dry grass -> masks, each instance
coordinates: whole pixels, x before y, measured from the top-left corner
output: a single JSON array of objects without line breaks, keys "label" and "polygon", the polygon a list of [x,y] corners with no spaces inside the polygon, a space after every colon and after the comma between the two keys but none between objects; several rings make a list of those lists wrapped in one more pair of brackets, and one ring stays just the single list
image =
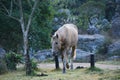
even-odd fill
[{"label": "dry grass", "polygon": [[113,61],[104,61],[98,62],[96,63],[103,64],[109,64],[116,65],[120,65],[120,60],[116,61],[117,60]]},{"label": "dry grass", "polygon": [[41,72],[43,72],[49,76],[25,76],[25,71],[21,70],[16,71],[14,72],[10,72],[3,75],[0,75],[0,80],[120,80],[120,70],[106,70],[96,71],[92,71],[87,68],[84,69],[78,69],[71,71],[72,70],[67,70],[67,73],[66,74],[62,74],[61,70],[51,70],[49,69],[45,70],[47,69],[42,69],[38,72],[37,73],[37,74],[41,74]]}]

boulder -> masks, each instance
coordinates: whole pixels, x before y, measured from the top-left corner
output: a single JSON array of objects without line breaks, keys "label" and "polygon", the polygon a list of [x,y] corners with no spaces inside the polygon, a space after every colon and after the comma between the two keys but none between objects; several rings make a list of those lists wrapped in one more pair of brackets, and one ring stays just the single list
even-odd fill
[{"label": "boulder", "polygon": [[103,45],[105,41],[105,37],[103,35],[97,34],[93,34],[95,35],[79,35],[78,38],[78,46],[77,44],[78,47],[76,48],[84,50],[85,51],[95,53],[95,52],[99,47]]},{"label": "boulder", "polygon": [[2,48],[0,46],[0,59],[4,58],[6,53],[6,51]]},{"label": "boulder", "polygon": [[59,8],[58,13],[64,13],[69,16],[70,16],[70,10],[68,9],[60,9]]},{"label": "boulder", "polygon": [[116,13],[117,18],[116,16],[112,21],[112,26],[111,30],[112,32],[112,36],[115,38],[120,38],[120,15],[117,15]]},{"label": "boulder", "polygon": [[118,41],[117,41],[113,43],[110,45],[109,44],[108,50],[108,54],[120,54],[120,40]]},{"label": "boulder", "polygon": [[120,60],[120,56],[111,56],[110,58],[109,56],[107,60]]},{"label": "boulder", "polygon": [[76,49],[76,56],[75,61],[88,61],[89,58],[87,58],[91,55],[89,54],[93,54],[92,53],[84,51],[80,49]]},{"label": "boulder", "polygon": [[98,28],[94,25],[89,25],[88,30],[87,28],[87,33],[91,35],[95,34],[99,34],[100,32]]},{"label": "boulder", "polygon": [[[53,60],[54,58],[52,55],[51,49],[47,49],[49,50],[46,49],[44,50],[39,50],[35,55],[34,53],[33,58],[37,59],[37,61],[45,61],[49,59]],[[75,61],[79,61],[79,60],[84,58],[85,57],[91,55],[89,54],[93,54],[92,53],[84,51],[80,49],[76,49],[76,57]],[[59,61],[62,61],[60,55],[59,57]]]},{"label": "boulder", "polygon": [[44,50],[39,50],[35,55],[34,53],[34,58],[38,60],[39,61],[44,61],[48,59],[51,59],[52,58],[52,54],[51,49],[47,49],[49,50],[46,49]]}]

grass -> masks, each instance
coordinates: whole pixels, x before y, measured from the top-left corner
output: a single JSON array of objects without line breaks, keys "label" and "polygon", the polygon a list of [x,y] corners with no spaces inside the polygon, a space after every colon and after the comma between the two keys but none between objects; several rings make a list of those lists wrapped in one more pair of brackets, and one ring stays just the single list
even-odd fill
[{"label": "grass", "polygon": [[109,64],[116,65],[120,65],[120,61],[115,61],[117,60],[113,61],[101,61],[96,63],[103,64]]},{"label": "grass", "polygon": [[104,71],[102,69],[95,67],[91,67],[86,70],[93,72],[91,71],[98,71],[96,72]]},{"label": "grass", "polygon": [[115,71],[111,70],[107,71],[109,70],[104,71],[106,70],[100,70],[100,72],[98,68],[94,68],[96,69],[92,71],[88,68],[85,68],[83,69],[67,70],[67,73],[66,74],[62,74],[62,71],[61,70],[45,69],[40,69],[38,73],[37,71],[37,74],[41,74],[41,72],[46,74],[49,76],[27,76],[25,75],[25,71],[24,71],[21,69],[17,70],[19,71],[10,72],[6,73],[7,74],[0,75],[0,80],[120,80],[120,70],[113,70]]}]

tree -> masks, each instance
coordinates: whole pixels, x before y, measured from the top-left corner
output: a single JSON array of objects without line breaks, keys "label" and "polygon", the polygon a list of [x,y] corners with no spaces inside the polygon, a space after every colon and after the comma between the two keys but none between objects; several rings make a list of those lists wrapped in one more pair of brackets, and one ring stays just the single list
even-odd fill
[{"label": "tree", "polygon": [[[9,3],[6,1],[2,0],[0,2],[0,3],[2,6],[3,11],[5,14],[7,16],[19,22],[20,24],[23,36],[23,52],[25,56],[26,68],[26,75],[31,75],[32,72],[31,67],[30,59],[28,51],[28,34],[31,23],[33,16],[34,13],[36,8],[37,8],[37,3],[38,5],[39,0],[34,0],[36,1],[31,0],[27,0],[29,4],[28,4],[30,9],[32,9],[30,11],[26,12],[23,10],[23,7],[26,7],[22,5],[24,4],[22,3],[26,1],[18,0],[10,0],[10,2]],[[28,17],[27,15],[27,19],[25,15],[27,12],[27,14],[30,13]],[[34,3],[32,6],[32,1]],[[6,2],[8,3],[6,4],[5,5]],[[17,7],[12,7],[15,6]],[[20,4],[17,4],[18,3]],[[19,14],[16,14],[17,13]]]},{"label": "tree", "polygon": [[31,26],[29,34],[29,43],[31,50],[37,51],[41,49],[49,49],[51,46],[51,37],[50,35],[52,31],[52,23],[54,14],[54,10],[51,4],[50,0],[43,0],[45,1],[41,1],[38,6],[38,7],[35,12],[35,16],[32,23],[33,23]]},{"label": "tree", "polygon": [[77,24],[79,27],[80,28],[84,31],[86,31],[87,27],[88,29],[88,24],[90,20],[91,17],[94,16],[98,16],[99,19],[102,19],[104,17],[104,13],[105,5],[101,2],[97,1],[99,2],[91,1],[91,0],[85,3],[81,6],[80,6],[78,11],[79,11],[78,21]]},{"label": "tree", "polygon": [[8,17],[3,14],[2,15],[0,11],[0,46],[6,50],[8,53],[8,51],[12,51],[18,53],[20,53],[20,49],[22,48],[22,32],[20,26],[19,24],[18,26],[19,22],[16,22],[18,21],[12,19]]}]

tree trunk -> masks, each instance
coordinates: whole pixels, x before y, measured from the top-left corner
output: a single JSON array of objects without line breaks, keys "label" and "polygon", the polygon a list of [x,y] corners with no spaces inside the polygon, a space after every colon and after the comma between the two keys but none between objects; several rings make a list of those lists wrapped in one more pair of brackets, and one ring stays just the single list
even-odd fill
[{"label": "tree trunk", "polygon": [[34,72],[32,72],[32,68],[30,58],[28,50],[26,56],[25,54],[26,60],[26,75],[30,75]]},{"label": "tree trunk", "polygon": [[[18,0],[16,1],[17,0],[12,1],[14,0],[11,0],[10,7],[11,8],[7,8],[3,3],[1,3],[4,10],[3,11],[5,10],[6,11],[5,15],[7,12],[7,16],[19,22],[20,22],[21,28],[23,35],[23,51],[25,58],[26,73],[26,75],[31,75],[32,71],[32,68],[29,54],[28,47],[28,34],[31,23],[33,16],[34,13],[36,8],[37,8],[37,4],[38,4],[40,0],[34,0],[34,5],[32,6],[31,4],[31,12],[28,18],[29,19],[25,21],[25,18],[23,14],[24,14],[23,9],[22,0]],[[13,11],[14,7],[13,9],[13,3],[16,2],[17,3],[18,2],[17,7],[19,7],[18,12],[19,10],[19,16],[18,17],[14,17],[16,16],[14,14],[12,14],[14,10]],[[15,16],[11,16],[13,15],[14,15]]]},{"label": "tree trunk", "polygon": [[32,74],[32,70],[30,58],[28,48],[28,40],[27,36],[28,38],[28,33],[26,32],[27,33],[23,33],[23,37],[24,45],[24,49],[25,61],[26,65],[25,63],[26,71],[26,75],[31,75]]}]

